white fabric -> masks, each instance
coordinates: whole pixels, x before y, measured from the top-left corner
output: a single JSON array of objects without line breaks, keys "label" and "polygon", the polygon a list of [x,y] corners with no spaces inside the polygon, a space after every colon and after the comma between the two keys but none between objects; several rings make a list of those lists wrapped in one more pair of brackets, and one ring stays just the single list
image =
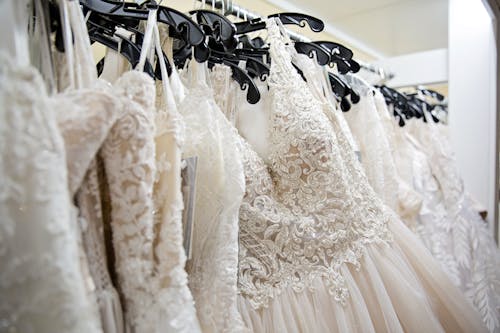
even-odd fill
[{"label": "white fabric", "polygon": [[[433,240],[429,246],[435,247],[441,244],[448,244],[447,248],[438,255],[454,258],[457,264],[457,284],[463,290],[479,311],[491,332],[500,332],[500,252],[491,234],[487,225],[474,208],[472,203],[466,196],[462,179],[459,172],[447,137],[443,136],[438,124],[431,122],[427,123],[412,121],[408,125],[410,130],[426,148],[422,150],[428,155],[431,170],[441,194],[441,203],[450,223],[444,226],[444,230],[439,233],[433,228],[425,230],[422,239],[429,238]],[[443,262],[443,267],[447,266],[448,262]]]},{"label": "white fabric", "polygon": [[0,214],[2,218],[0,224],[0,303],[0,331],[33,333],[38,332],[101,332],[96,303],[88,293],[93,285],[85,274],[80,256],[76,211],[71,202],[68,183],[64,145],[54,114],[75,106],[70,103],[58,105],[61,109],[53,109],[45,92],[42,79],[34,69],[21,66],[2,54],[0,61],[0,99],[2,107],[0,113]]},{"label": "white fabric", "polygon": [[[386,126],[382,117],[389,116],[386,108],[377,104],[377,99],[383,98],[378,91],[373,90],[369,90],[366,96],[362,96],[360,103],[354,105],[350,111],[345,114],[351,128],[359,142],[361,142],[362,163],[367,174],[368,179],[376,192],[383,198],[384,202],[396,212],[410,228],[414,223],[415,219],[421,208],[422,199],[418,193],[414,191],[409,183],[401,178],[393,156],[395,153],[394,142],[390,142],[392,136],[387,135]],[[387,120],[393,123],[393,119]],[[382,111],[386,115],[381,115]]]},{"label": "white fabric", "polygon": [[281,38],[279,29],[273,20],[268,20],[270,49],[272,61],[269,83],[272,101],[270,133],[271,163],[267,165],[245,142],[239,142],[245,165],[246,193],[240,211],[239,307],[245,322],[253,331],[284,332],[320,332],[337,329],[342,332],[370,331],[411,332],[484,332],[481,319],[457,288],[455,288],[418,240],[381,201],[370,187],[335,116],[328,118],[321,104],[312,95],[291,64],[291,58]]},{"label": "white fabric", "polygon": [[73,105],[62,112],[57,112],[57,118],[58,124],[64,139],[68,172],[68,180],[70,192],[72,196],[76,194],[76,202],[80,211],[79,224],[82,235],[82,239],[90,273],[95,287],[94,292],[98,302],[101,316],[101,321],[104,333],[124,333],[123,317],[120,299],[117,292],[114,288],[108,272],[103,230],[102,209],[100,202],[100,197],[96,163],[94,158],[115,123],[122,108],[120,100],[109,93],[109,89],[85,89],[77,92],[73,91],[60,95],[52,99],[53,108],[58,108],[59,105]]},{"label": "white fabric", "polygon": [[197,313],[203,332],[207,333],[228,332],[244,332],[245,328],[237,307],[238,230],[239,209],[244,193],[244,178],[242,162],[233,137],[233,130],[213,99],[213,95],[206,82],[206,67],[192,60],[187,70],[182,73],[188,92],[179,109],[186,124],[186,140],[183,149],[184,157],[196,156],[198,160],[192,251],[192,258],[188,262],[189,284],[196,302]]}]

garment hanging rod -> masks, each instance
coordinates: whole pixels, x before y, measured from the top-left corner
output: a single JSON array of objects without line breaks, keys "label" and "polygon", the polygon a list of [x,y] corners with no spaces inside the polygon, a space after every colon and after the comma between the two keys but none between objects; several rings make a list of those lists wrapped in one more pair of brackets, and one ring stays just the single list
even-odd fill
[{"label": "garment hanging rod", "polygon": [[[250,20],[257,19],[263,19],[265,18],[258,14],[234,4],[233,0],[219,0],[221,1],[213,0],[197,0],[197,1],[211,6],[214,8],[219,9],[224,11],[223,15],[230,15],[234,16],[238,18]],[[365,63],[361,61],[357,61],[360,65],[364,69],[369,71],[375,73],[385,80],[390,80],[395,76],[393,73],[389,72],[382,68],[374,65]],[[286,29],[287,32],[292,40],[296,41],[305,42],[310,42],[310,39],[302,35]]]},{"label": "garment hanging rod", "polygon": [[[258,14],[234,4],[233,1],[219,0],[221,1],[213,0],[196,0],[199,2],[204,3],[218,9],[224,10],[223,15],[231,15],[243,19],[251,20],[258,19],[264,20],[264,17]],[[294,32],[287,29],[286,30],[292,40],[296,41],[305,42],[310,42],[311,40],[304,36]]]}]

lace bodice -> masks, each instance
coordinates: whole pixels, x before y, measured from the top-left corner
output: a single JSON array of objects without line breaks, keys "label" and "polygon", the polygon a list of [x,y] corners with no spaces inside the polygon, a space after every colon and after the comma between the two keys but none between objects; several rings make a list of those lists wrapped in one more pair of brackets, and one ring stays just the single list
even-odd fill
[{"label": "lace bodice", "polygon": [[2,158],[0,162],[0,213],[2,217],[0,225],[0,260],[2,268],[0,274],[0,331],[25,332],[101,332],[95,305],[89,297],[84,286],[89,285],[82,274],[79,257],[76,211],[71,202],[68,186],[64,144],[57,125],[55,113],[43,87],[43,81],[34,69],[21,67],[6,56],[0,55],[0,99],[3,107],[0,113],[0,147]]},{"label": "lace bodice", "polygon": [[271,163],[267,166],[247,145],[242,143],[246,176],[246,193],[240,212],[240,244],[239,285],[240,291],[256,308],[263,306],[284,287],[291,286],[298,291],[311,286],[315,277],[323,277],[335,299],[343,303],[349,295],[339,268],[345,262],[359,265],[358,259],[362,254],[363,244],[378,241],[386,241],[391,238],[387,228],[387,222],[391,216],[367,183],[349,143],[334,120],[329,121],[322,109],[322,105],[314,98],[291,64],[291,59],[275,21],[269,19],[268,24],[271,56],[273,60],[269,82],[272,101],[270,135]]}]

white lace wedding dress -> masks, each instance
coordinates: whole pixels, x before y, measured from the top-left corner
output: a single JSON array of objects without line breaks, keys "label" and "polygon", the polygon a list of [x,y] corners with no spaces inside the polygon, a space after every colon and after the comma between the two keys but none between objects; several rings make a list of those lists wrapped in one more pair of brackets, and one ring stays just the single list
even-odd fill
[{"label": "white lace wedding dress", "polygon": [[418,240],[380,200],[368,184],[350,144],[343,134],[335,117],[328,119],[323,110],[324,106],[312,95],[291,64],[291,58],[275,21],[268,20],[270,50],[272,61],[269,83],[273,107],[269,110],[270,124],[270,163],[266,164],[246,143],[240,142],[245,168],[246,192],[240,212],[239,308],[245,322],[254,332],[452,332],[485,332],[480,318],[457,288],[453,287],[446,276]]},{"label": "white lace wedding dress", "polygon": [[[99,115],[104,118],[100,124],[103,129],[108,125],[108,132],[102,144],[99,155],[102,168],[93,160],[77,197],[82,216],[87,220],[83,232],[93,277],[97,285],[96,293],[100,301],[101,317],[106,333],[127,331],[132,333],[173,332],[197,332],[199,329],[192,298],[187,285],[187,277],[184,269],[185,257],[182,246],[182,228],[180,218],[182,207],[180,195],[180,153],[175,141],[177,134],[169,129],[178,127],[168,117],[169,111],[155,107],[156,88],[153,80],[139,71],[120,72],[128,66],[115,66],[121,70],[114,73],[106,72],[114,83],[113,87],[100,88],[112,93],[118,105],[110,105],[108,110]],[[74,52],[81,69],[88,65],[85,74],[71,78],[68,61],[61,62],[60,82],[88,82],[96,79],[88,39],[84,37],[75,37]],[[155,22],[156,15],[152,11],[144,39],[158,47],[159,37]],[[75,140],[86,138],[92,126],[82,120],[81,127],[73,126],[73,133],[69,133]],[[111,272],[117,275],[116,284],[122,298],[125,315],[122,320],[120,303],[107,270],[107,261],[110,261]],[[76,4],[78,10],[73,17],[75,32],[80,36],[86,34],[80,10]],[[110,53],[106,60],[115,65],[122,65],[124,59],[116,53]],[[112,244],[108,249],[104,247],[104,232],[106,228],[110,229]],[[144,43],[142,60],[152,45]],[[93,141],[97,140],[98,132],[94,132]]]},{"label": "white lace wedding dress", "polygon": [[[163,81],[158,92],[154,81],[145,74],[140,72],[145,60],[145,56],[153,48],[160,52],[160,39],[155,12],[151,11],[147,24],[139,69],[125,73],[115,83],[116,93],[131,105],[124,107],[124,111],[130,110],[135,112],[125,112],[116,127],[115,136],[108,139],[103,148],[103,158],[109,166],[108,175],[112,172],[115,176],[116,189],[111,188],[111,202],[115,201],[119,208],[112,207],[113,219],[127,223],[121,229],[118,222],[115,244],[115,256],[118,251],[122,262],[117,268],[123,292],[127,294],[129,306],[125,308],[132,313],[128,321],[132,332],[185,332],[194,333],[200,331],[192,296],[187,284],[187,275],[184,268],[186,258],[182,244],[182,201],[180,183],[180,161],[181,128],[175,106],[167,97],[171,95],[165,64],[161,63]],[[114,182],[110,179],[110,188]]]},{"label": "white lace wedding dress", "polygon": [[66,92],[51,101],[55,109],[60,105],[73,105],[62,112],[57,113],[58,126],[63,136],[66,154],[68,173],[68,179],[71,196],[76,196],[76,202],[79,209],[79,226],[82,233],[82,239],[90,273],[94,287],[93,291],[98,301],[101,317],[101,321],[104,333],[124,333],[122,308],[119,296],[112,283],[108,272],[101,202],[95,157],[116,121],[123,107],[120,99],[112,95],[111,90],[102,82],[97,88]]},{"label": "white lace wedding dress", "polygon": [[186,139],[183,149],[183,157],[198,157],[193,233],[192,256],[187,265],[190,287],[196,303],[197,312],[203,332],[242,332],[246,331],[237,307],[238,229],[239,209],[244,193],[244,178],[242,162],[234,140],[234,131],[213,99],[213,92],[207,84],[206,64],[200,64],[192,60],[182,74],[187,90],[187,94],[179,109],[186,126]]},{"label": "white lace wedding dress", "polygon": [[[386,106],[381,95],[374,95],[378,100],[378,110],[386,123],[386,132],[393,147],[392,149],[398,172],[420,193],[423,200],[417,220],[409,225],[420,238],[456,286],[460,287],[482,316],[490,332],[498,332],[498,307],[499,255],[493,240],[479,216],[469,208],[463,208],[464,213],[460,213],[460,202],[465,202],[459,193],[464,193],[457,169],[447,171],[455,165],[445,138],[439,138],[440,131],[436,132],[437,125],[431,122],[425,124],[420,120],[411,120],[401,129],[389,115],[390,111]],[[416,140],[410,133],[419,137],[421,141]],[[447,206],[455,207],[454,211]],[[445,199],[448,198],[448,206]]]},{"label": "white lace wedding dress", "polygon": [[[448,251],[442,254],[454,257],[457,264],[456,279],[461,288],[479,311],[491,332],[500,332],[500,252],[486,223],[477,212],[465,194],[464,185],[457,167],[448,139],[439,128],[442,125],[431,122],[427,123],[414,121],[409,123],[409,130],[422,144],[430,162],[430,167],[442,196],[442,204],[450,222],[445,231],[434,236],[434,244],[449,243]],[[431,229],[426,231],[422,238],[436,233]]]},{"label": "white lace wedding dress", "polygon": [[0,126],[0,213],[2,217],[0,225],[0,295],[0,332],[101,332],[96,305],[89,292],[92,286],[80,256],[78,223],[75,209],[71,201],[64,143],[57,124],[56,113],[78,106],[69,102],[58,103],[56,109],[46,94],[43,81],[35,69],[21,66],[2,54],[0,58],[0,100],[2,104]]}]

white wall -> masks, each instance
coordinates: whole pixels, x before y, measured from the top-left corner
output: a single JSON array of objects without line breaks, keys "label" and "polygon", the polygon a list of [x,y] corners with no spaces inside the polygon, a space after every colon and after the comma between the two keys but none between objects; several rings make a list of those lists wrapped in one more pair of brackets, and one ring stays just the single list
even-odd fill
[{"label": "white wall", "polygon": [[492,226],[495,203],[496,122],[496,46],[493,22],[481,0],[449,0],[449,7],[449,121],[452,140],[458,164],[468,190],[478,200],[488,208],[489,220]]},{"label": "white wall", "polygon": [[375,65],[385,69],[390,72],[395,73],[395,77],[386,84],[391,87],[402,87],[448,82],[448,54],[447,49],[435,49],[427,51],[414,53],[401,56],[384,59],[374,62]]}]

